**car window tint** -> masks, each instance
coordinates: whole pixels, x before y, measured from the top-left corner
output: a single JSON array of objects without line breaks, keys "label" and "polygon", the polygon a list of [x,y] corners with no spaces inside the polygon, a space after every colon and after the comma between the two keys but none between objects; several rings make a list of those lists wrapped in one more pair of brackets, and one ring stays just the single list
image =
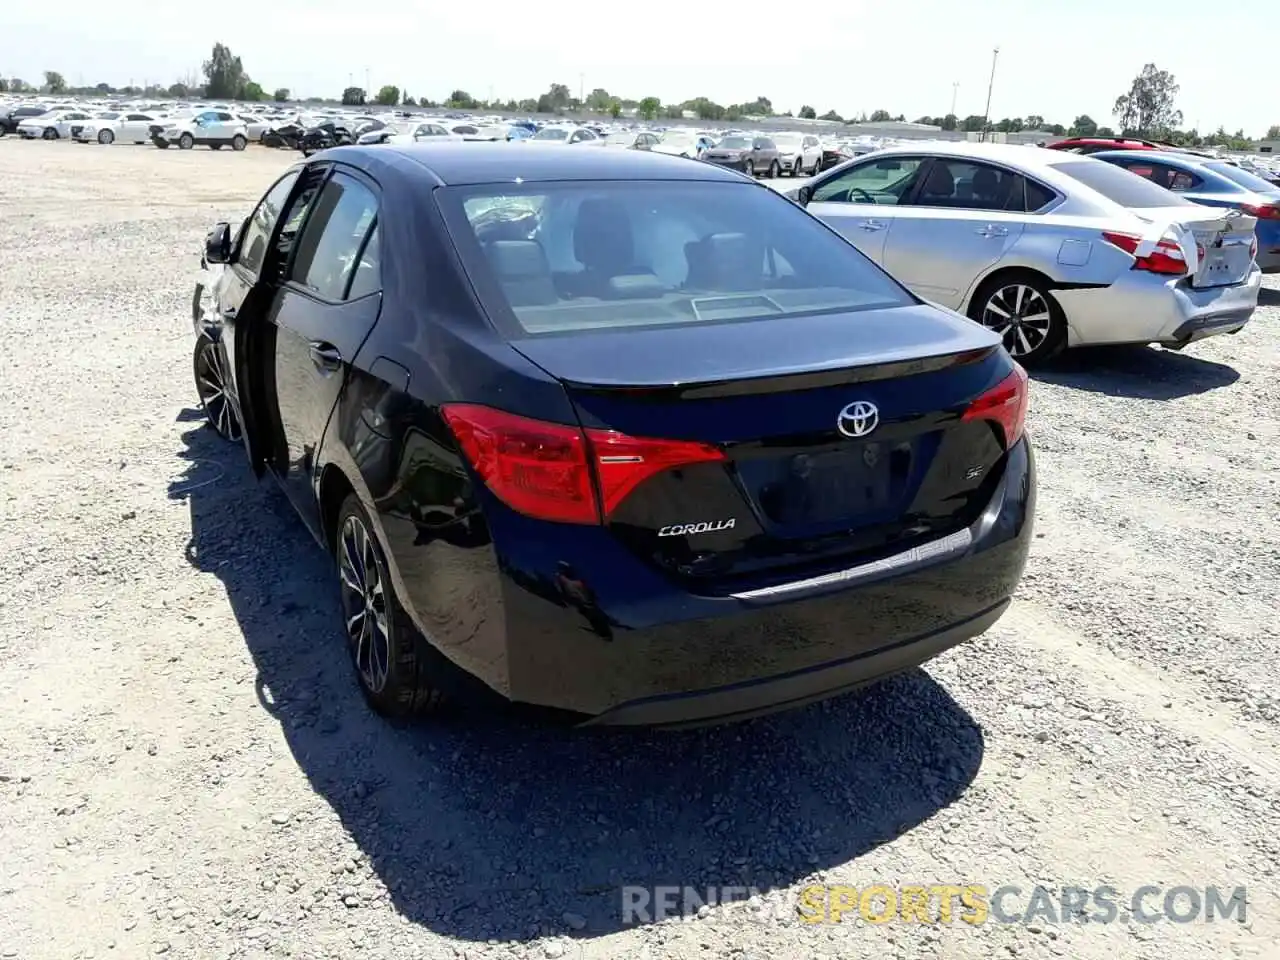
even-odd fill
[{"label": "car window tint", "polygon": [[299,174],[292,171],[279,180],[266,194],[245,224],[239,245],[238,263],[256,275],[260,272],[265,258],[268,243],[282,209]]},{"label": "car window tint", "polygon": [[861,163],[818,185],[810,199],[815,202],[898,204],[911,189],[924,161],[918,157],[892,157]]},{"label": "car window tint", "polygon": [[986,164],[947,158],[935,157],[912,204],[918,206],[981,210],[1011,210],[1011,200],[1017,209],[1022,209],[1021,177],[1013,172]]},{"label": "car window tint", "polygon": [[639,182],[530,184],[518,186],[445,187],[436,193],[490,316],[518,336],[622,327],[772,319],[781,323],[786,316],[900,306],[914,300],[855,248],[779,194],[737,182],[657,181]]},{"label": "car window tint", "polygon": [[1259,193],[1267,193],[1274,192],[1275,186],[1268,181],[1236,166],[1222,161],[1210,161],[1204,165],[1209,169],[1231,180],[1238,185],[1248,190]]},{"label": "car window tint", "polygon": [[1025,208],[1027,212],[1034,212],[1041,209],[1054,200],[1056,196],[1052,191],[1038,183],[1024,178],[1026,203]]},{"label": "car window tint", "polygon": [[1077,181],[1115,203],[1125,207],[1140,209],[1184,205],[1191,205],[1192,201],[1171,192],[1162,187],[1111,162],[1089,158],[1081,158],[1054,165],[1056,171]]},{"label": "car window tint", "polygon": [[343,299],[359,249],[377,213],[377,202],[372,192],[357,181],[340,173],[334,175],[324,186],[316,200],[312,214],[308,217],[298,244],[297,253],[289,277],[323,298],[336,301]]},{"label": "car window tint", "polygon": [[381,290],[380,265],[380,231],[375,221],[364,247],[360,252],[358,266],[351,277],[350,286],[346,296],[346,300],[354,300]]}]

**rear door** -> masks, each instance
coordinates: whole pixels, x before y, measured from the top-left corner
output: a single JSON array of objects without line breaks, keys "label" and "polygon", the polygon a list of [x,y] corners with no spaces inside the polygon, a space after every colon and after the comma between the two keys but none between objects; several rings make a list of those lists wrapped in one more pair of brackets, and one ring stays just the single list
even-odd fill
[{"label": "rear door", "polygon": [[894,156],[864,161],[815,181],[807,210],[834,228],[875,262],[882,265],[887,238],[898,214],[899,204],[913,192],[916,181],[926,163],[925,158],[917,156]]},{"label": "rear door", "polygon": [[[993,165],[961,159],[934,157],[906,204],[900,206],[884,251],[883,267],[922,297],[957,310],[976,280],[1000,262],[1022,234],[1022,178],[1016,173]],[[1017,212],[1007,209],[1017,197]]]},{"label": "rear door", "polygon": [[378,317],[381,304],[377,222],[378,194],[375,184],[344,168],[339,168],[313,196],[299,195],[297,201],[305,222],[269,320],[274,328],[274,386],[279,417],[275,467],[287,493],[315,534],[320,535],[319,520],[313,481],[313,468],[317,452],[355,356]]}]

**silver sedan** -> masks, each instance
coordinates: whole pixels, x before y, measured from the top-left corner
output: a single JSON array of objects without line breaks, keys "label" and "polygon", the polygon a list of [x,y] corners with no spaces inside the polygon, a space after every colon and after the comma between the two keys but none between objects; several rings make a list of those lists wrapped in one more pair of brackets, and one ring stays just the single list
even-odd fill
[{"label": "silver sedan", "polygon": [[1234,211],[1200,206],[1120,168],[1077,154],[1004,144],[932,143],[888,149],[844,163],[788,193],[922,298],[961,312],[1002,334],[1009,352],[1024,362],[1042,361],[1068,346],[1154,342],[1178,349],[1201,338],[1242,329],[1256,309],[1262,275],[1255,262],[1254,218]]}]

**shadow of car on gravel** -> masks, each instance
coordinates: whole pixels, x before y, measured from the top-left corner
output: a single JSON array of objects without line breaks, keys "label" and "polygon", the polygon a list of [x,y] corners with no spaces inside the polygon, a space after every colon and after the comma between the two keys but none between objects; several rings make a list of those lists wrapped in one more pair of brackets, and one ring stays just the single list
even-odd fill
[{"label": "shadow of car on gravel", "polygon": [[1033,379],[1085,391],[1118,397],[1167,401],[1206,392],[1231,385],[1239,379],[1239,373],[1230,366],[1183,353],[1143,346],[1111,346],[1107,347],[1082,347],[1065,352],[1050,365],[1029,371]]},{"label": "shadow of car on gravel", "polygon": [[1260,289],[1258,302],[1259,306],[1280,306],[1280,289],[1264,287]]},{"label": "shadow of car on gravel", "polygon": [[621,885],[736,886],[775,889],[854,858],[910,829],[958,798],[978,772],[985,742],[977,724],[925,671],[916,670],[854,695],[760,720],[694,731],[570,730],[509,715],[467,714],[403,727],[375,717],[362,700],[349,665],[330,564],[272,483],[254,484],[240,448],[199,427],[185,432],[187,471],[171,485],[170,496],[188,501],[191,526],[188,561],[220,578],[257,669],[260,702],[280,724],[297,763],[364,853],[402,915],[440,934],[471,941],[527,938],[554,933],[594,936],[624,927]]}]

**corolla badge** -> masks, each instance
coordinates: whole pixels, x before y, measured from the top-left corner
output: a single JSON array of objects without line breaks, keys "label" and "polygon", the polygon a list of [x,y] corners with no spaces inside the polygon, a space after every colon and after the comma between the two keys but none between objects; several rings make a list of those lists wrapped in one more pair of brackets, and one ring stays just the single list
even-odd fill
[{"label": "corolla badge", "polygon": [[658,532],[658,537],[664,537],[699,534],[722,531],[735,528],[736,517],[723,520],[669,525],[661,528]]},{"label": "corolla badge", "polygon": [[844,407],[839,413],[837,419],[837,426],[840,433],[850,438],[859,438],[867,436],[875,430],[879,422],[879,411],[875,405],[867,401],[856,401]]}]

